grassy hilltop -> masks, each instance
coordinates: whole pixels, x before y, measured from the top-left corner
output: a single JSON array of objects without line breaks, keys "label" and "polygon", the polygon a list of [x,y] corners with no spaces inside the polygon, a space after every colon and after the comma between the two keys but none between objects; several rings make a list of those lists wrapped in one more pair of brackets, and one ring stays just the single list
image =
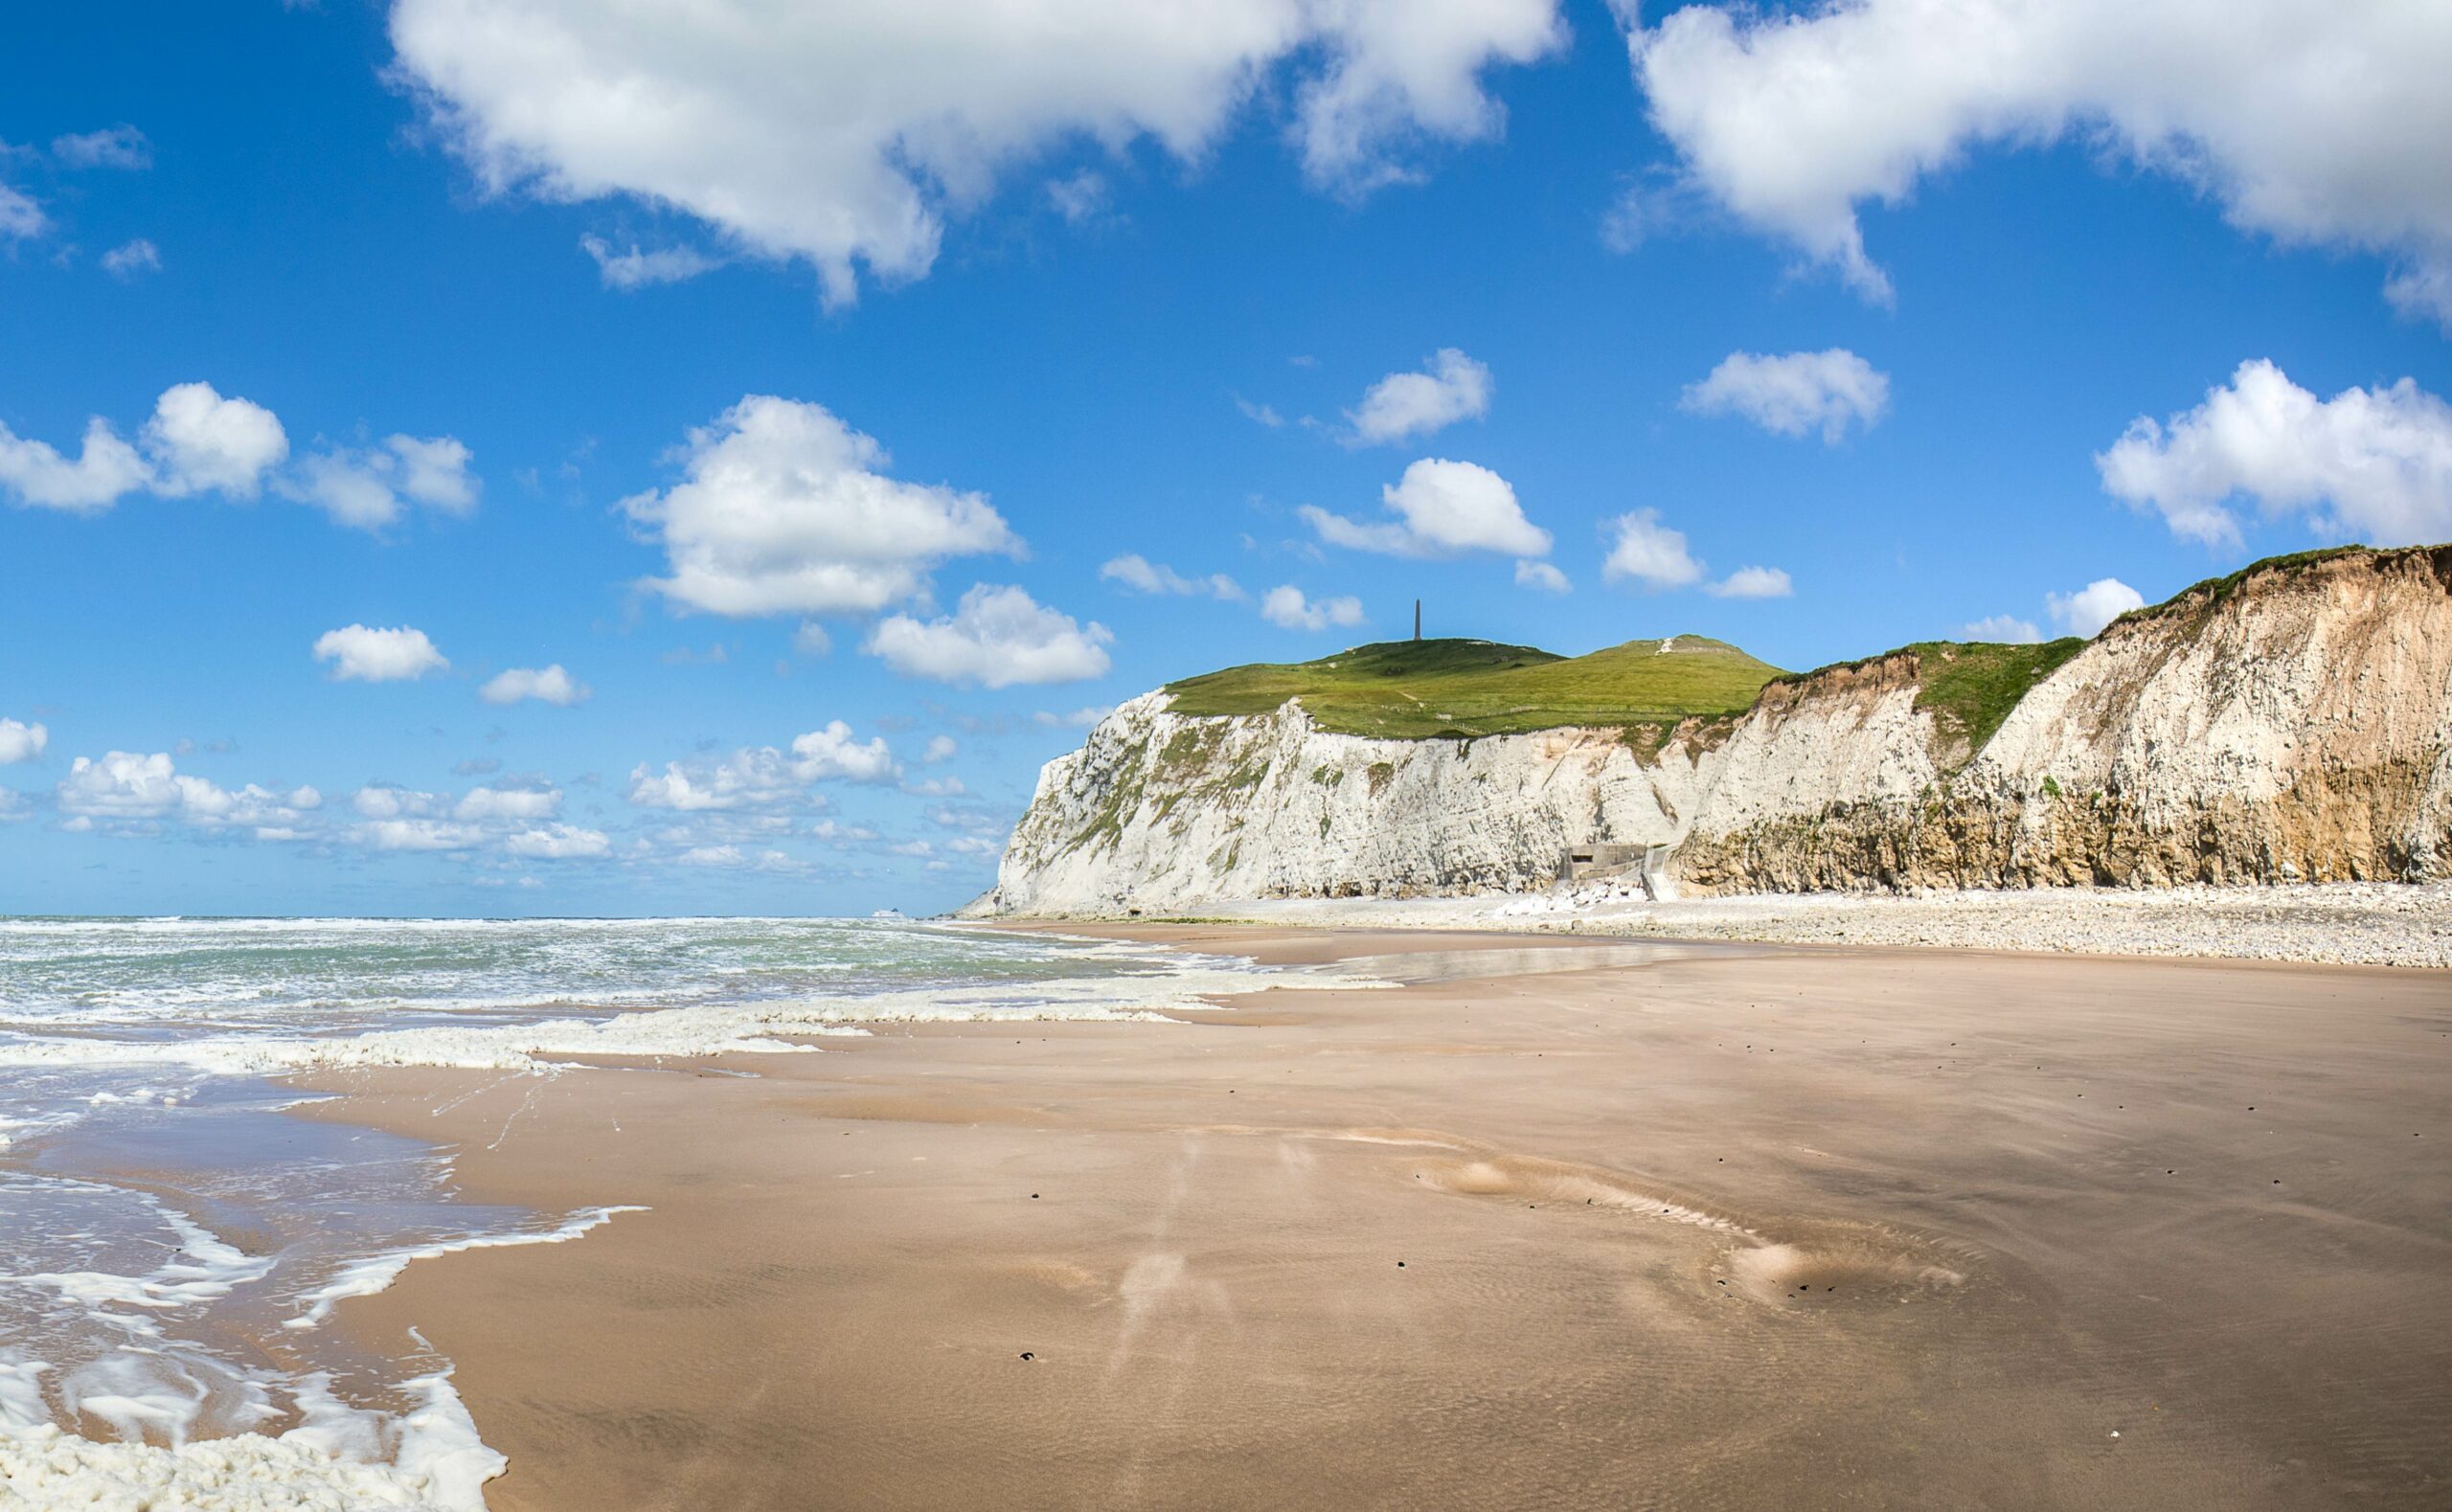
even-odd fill
[{"label": "grassy hilltop", "polygon": [[1735,715],[1781,670],[1727,643],[1699,637],[1680,636],[1664,641],[1635,641],[1571,659],[1531,647],[1458,639],[1377,643],[1301,665],[1254,664],[1169,684],[1177,711],[1197,716],[1266,713],[1297,695],[1320,727],[1341,733],[1395,738],[1503,734],[1564,726],[1663,728],[1690,715]]}]

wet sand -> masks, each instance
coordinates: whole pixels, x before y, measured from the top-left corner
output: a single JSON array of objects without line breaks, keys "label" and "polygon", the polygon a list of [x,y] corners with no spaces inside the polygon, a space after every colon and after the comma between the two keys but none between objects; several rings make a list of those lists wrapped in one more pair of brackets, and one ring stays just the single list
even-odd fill
[{"label": "wet sand", "polygon": [[387,1351],[413,1326],[451,1359],[481,1433],[511,1461],[488,1501],[511,1509],[1329,1507],[2421,1508],[2452,1501],[2452,986],[2438,973],[1912,952],[1689,947],[1658,959],[1518,937],[1145,927],[1107,931],[1285,959],[1407,955],[1453,980],[1376,992],[1268,992],[1182,1023],[942,1027],[827,1044],[825,1053],[532,1076],[402,1070],[318,1078],[353,1095],[312,1111],[456,1143],[466,1195],[547,1209],[644,1203],[576,1244],[461,1253],[413,1266],[389,1293],[341,1305],[342,1325]]}]

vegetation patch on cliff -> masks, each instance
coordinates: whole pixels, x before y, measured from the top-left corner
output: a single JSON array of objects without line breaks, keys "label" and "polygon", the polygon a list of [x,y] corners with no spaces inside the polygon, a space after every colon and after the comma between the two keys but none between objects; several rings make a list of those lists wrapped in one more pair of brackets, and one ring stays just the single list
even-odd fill
[{"label": "vegetation patch on cliff", "polygon": [[1175,712],[1200,717],[1268,713],[1298,696],[1315,723],[1332,733],[1389,738],[1473,738],[1570,726],[1608,728],[1672,727],[1685,717],[1738,714],[1780,670],[1722,642],[1681,635],[1665,641],[1635,641],[1576,658],[1563,658],[1536,648],[1468,640],[1379,643],[1305,664],[1260,664],[1235,667],[1169,685]]}]

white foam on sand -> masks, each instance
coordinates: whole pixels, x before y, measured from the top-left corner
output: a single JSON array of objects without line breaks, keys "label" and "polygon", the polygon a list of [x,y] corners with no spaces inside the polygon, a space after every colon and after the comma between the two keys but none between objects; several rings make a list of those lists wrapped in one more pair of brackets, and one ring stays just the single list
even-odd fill
[{"label": "white foam on sand", "polygon": [[164,1065],[229,1074],[275,1074],[322,1069],[409,1066],[529,1071],[579,1056],[621,1058],[694,1057],[738,1052],[793,1052],[812,1049],[806,1039],[869,1032],[865,1026],[892,1023],[1142,1020],[1212,1006],[1209,998],[1290,986],[1352,989],[1385,984],[1347,974],[1279,969],[1266,972],[1207,963],[1169,971],[1119,976],[725,1004],[696,1004],[656,1010],[621,1012],[600,1020],[566,1018],[530,1024],[420,1027],[333,1036],[221,1035],[138,1042],[70,1038],[0,1045],[0,1066]]},{"label": "white foam on sand", "polygon": [[[241,1433],[202,1439],[188,1438],[206,1393],[205,1383],[163,1378],[154,1366],[179,1375],[177,1363],[156,1358],[141,1370],[126,1357],[105,1359],[65,1375],[56,1391],[71,1415],[108,1425],[119,1441],[84,1438],[57,1425],[42,1387],[51,1364],[0,1349],[0,1512],[68,1507],[247,1512],[353,1512],[360,1508],[429,1509],[433,1512],[484,1512],[482,1485],[507,1468],[505,1456],[485,1445],[444,1368],[409,1379],[399,1389],[415,1406],[397,1414],[352,1406],[339,1400],[322,1372],[286,1384],[297,1424],[282,1433]],[[86,1273],[22,1277],[81,1302],[160,1309],[207,1300],[261,1275],[260,1264],[180,1218],[181,1253],[141,1279]],[[385,1291],[412,1262],[467,1250],[570,1241],[637,1206],[583,1208],[553,1229],[477,1235],[394,1251],[352,1263],[300,1300],[306,1310],[285,1327],[309,1329],[327,1320],[339,1301]],[[284,1416],[262,1386],[246,1383],[253,1417]]]},{"label": "white foam on sand", "polygon": [[49,1420],[40,1383],[48,1364],[0,1353],[0,1508],[190,1509],[193,1512],[353,1512],[362,1508],[427,1509],[431,1512],[484,1512],[483,1484],[508,1467],[504,1456],[484,1445],[445,1369],[416,1378],[402,1388],[417,1407],[395,1417],[350,1408],[332,1396],[326,1379],[311,1376],[295,1390],[301,1424],[279,1435],[245,1433],[168,1447],[141,1442],[102,1442],[70,1434]]},{"label": "white foam on sand", "polygon": [[648,1210],[639,1206],[609,1206],[580,1209],[554,1230],[476,1235],[387,1252],[352,1262],[340,1270],[330,1281],[300,1298],[306,1309],[282,1325],[292,1330],[311,1329],[326,1321],[338,1302],[352,1298],[375,1295],[389,1288],[412,1262],[472,1250],[566,1242],[580,1236],[621,1213]]}]

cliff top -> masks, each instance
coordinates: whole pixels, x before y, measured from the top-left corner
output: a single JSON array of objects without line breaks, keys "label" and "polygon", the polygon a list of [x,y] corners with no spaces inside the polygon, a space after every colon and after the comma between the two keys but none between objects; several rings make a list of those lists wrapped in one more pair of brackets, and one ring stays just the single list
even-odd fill
[{"label": "cliff top", "polygon": [[1565,726],[1623,727],[1669,725],[1686,716],[1740,713],[1779,669],[1725,643],[1691,635],[1633,642],[1570,659],[1532,647],[1460,639],[1376,643],[1305,664],[1257,664],[1230,668],[1169,685],[1176,711],[1195,716],[1267,713],[1296,696],[1321,728],[1343,733],[1396,738],[1497,735]]}]

